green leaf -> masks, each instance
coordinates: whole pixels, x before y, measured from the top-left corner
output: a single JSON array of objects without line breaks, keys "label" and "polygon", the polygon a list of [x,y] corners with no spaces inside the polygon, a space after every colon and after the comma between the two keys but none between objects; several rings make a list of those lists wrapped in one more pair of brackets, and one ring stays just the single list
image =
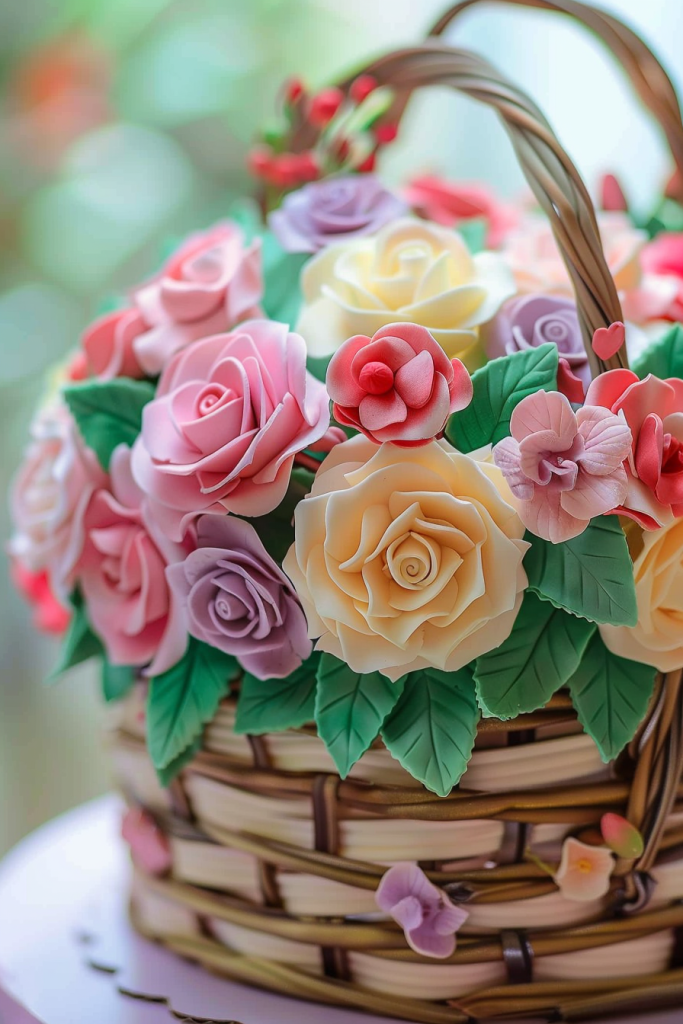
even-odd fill
[{"label": "green leaf", "polygon": [[292,329],[296,323],[302,301],[302,293],[299,279],[301,270],[304,264],[310,257],[310,253],[286,253],[272,232],[266,230],[262,237],[262,248],[264,287],[263,309],[269,318],[288,324]]},{"label": "green leaf", "polygon": [[115,448],[122,443],[132,447],[141,429],[143,407],[154,398],[154,387],[150,382],[119,378],[106,382],[90,381],[66,386],[63,390],[64,397],[76,421],[80,433],[86,445],[94,451],[104,469],[108,470],[111,456]]},{"label": "green leaf", "polygon": [[541,389],[552,390],[556,388],[558,364],[558,350],[554,344],[548,343],[491,361],[472,375],[473,387],[473,399],[469,406],[451,417],[446,428],[446,437],[460,452],[468,453],[490,443],[495,444],[510,433],[509,424],[511,415],[516,405],[525,397]]},{"label": "green leaf", "polygon": [[308,371],[317,379],[324,383],[326,380],[327,369],[332,357],[333,353],[325,356],[314,356],[308,355],[306,363]]},{"label": "green leaf", "polygon": [[156,769],[166,768],[201,735],[204,725],[213,718],[220,702],[229,690],[229,683],[238,673],[239,669],[235,659],[191,637],[185,655],[174,667],[151,680],[147,704],[147,730],[149,751]]},{"label": "green leaf", "polygon": [[568,682],[574,705],[583,728],[594,740],[605,763],[614,759],[635,734],[645,715],[652,694],[656,672],[654,668],[622,658],[610,652],[596,631],[579,666]]},{"label": "green leaf", "polygon": [[671,231],[678,232],[683,231],[683,207],[676,200],[665,197],[660,204],[645,226],[651,238],[663,231]]},{"label": "green leaf", "polygon": [[319,736],[324,742],[342,778],[346,777],[353,766],[379,735],[381,726],[403,692],[404,678],[393,683],[380,673],[360,674],[353,671],[346,664],[330,654],[323,653],[318,667],[315,715]]},{"label": "green leaf", "polygon": [[527,592],[511,634],[500,646],[477,660],[475,674],[478,702],[485,716],[507,720],[543,707],[554,693],[565,684],[578,666],[595,627],[592,623],[568,614],[547,602],[540,601],[532,592]]},{"label": "green leaf", "polygon": [[673,377],[683,378],[683,328],[680,324],[676,324],[659,339],[650,344],[646,350],[634,361],[633,368],[634,372],[642,379],[650,373],[662,379]]},{"label": "green leaf", "polygon": [[561,544],[552,544],[535,537],[527,537],[533,543],[524,560],[530,587],[540,598],[577,615],[598,623],[633,626],[637,623],[638,616],[632,563],[625,536],[616,516],[596,517],[581,535]]},{"label": "green leaf", "polygon": [[156,773],[162,787],[167,788],[173,780],[188,763],[193,760],[197,753],[202,747],[202,736],[200,735],[183,751],[166,766],[163,768],[157,768]]},{"label": "green leaf", "polygon": [[320,655],[314,652],[302,665],[286,678],[261,680],[248,673],[243,676],[238,700],[235,733],[257,735],[299,727],[314,720],[315,709],[316,676]]},{"label": "green leaf", "polygon": [[446,796],[458,782],[465,771],[471,755],[480,714],[476,701],[474,685],[470,671],[465,669],[449,673],[433,669],[424,669],[412,673],[407,677],[402,696],[381,730],[383,739],[390,752],[413,777],[439,796]]},{"label": "green leaf", "polygon": [[53,682],[62,674],[69,669],[95,656],[103,654],[103,648],[100,640],[90,627],[83,598],[79,590],[75,590],[71,597],[70,601],[73,611],[67,632],[63,640],[58,663],[48,678],[47,682]]},{"label": "green leaf", "polygon": [[102,685],[104,698],[108,702],[113,702],[122,699],[133,687],[136,676],[136,670],[130,666],[113,666],[105,656],[103,660],[102,673]]},{"label": "green leaf", "polygon": [[486,239],[489,226],[489,220],[485,217],[477,217],[465,220],[458,224],[457,231],[463,238],[471,254],[476,254],[485,249]]}]

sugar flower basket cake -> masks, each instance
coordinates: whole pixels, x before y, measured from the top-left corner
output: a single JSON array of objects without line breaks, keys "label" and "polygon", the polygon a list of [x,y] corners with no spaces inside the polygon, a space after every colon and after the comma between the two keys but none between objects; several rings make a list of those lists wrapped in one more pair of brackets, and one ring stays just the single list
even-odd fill
[{"label": "sugar flower basket cake", "polygon": [[[92,324],[44,397],[12,494],[14,575],[42,627],[64,635],[58,671],[91,657],[99,659],[104,696],[117,710],[110,744],[116,779],[128,805],[122,828],[134,861],[131,913],[139,931],[232,978],[294,996],[427,1024],[528,1016],[562,1021],[683,1001],[683,326],[683,125],[670,81],[639,38],[614,19],[577,3],[530,3],[571,14],[598,32],[625,67],[670,144],[678,172],[648,223],[636,221],[615,178],[605,178],[597,215],[582,181],[538,108],[484,60],[436,38],[471,0],[448,12],[427,43],[381,58],[343,83],[312,93],[296,80],[284,88],[279,124],[250,154],[258,198],[188,239],[117,308]],[[485,187],[423,174],[392,191],[375,170],[377,153],[392,141],[411,93],[427,85],[448,85],[495,108],[512,142],[534,198],[507,204]]]}]

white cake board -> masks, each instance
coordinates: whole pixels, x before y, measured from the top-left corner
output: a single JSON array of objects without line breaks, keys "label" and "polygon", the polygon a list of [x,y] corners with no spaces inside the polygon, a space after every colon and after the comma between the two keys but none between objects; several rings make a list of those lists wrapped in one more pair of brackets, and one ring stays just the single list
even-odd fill
[{"label": "white cake board", "polygon": [[[382,1019],[272,996],[217,978],[134,934],[126,915],[127,855],[118,837],[120,806],[115,798],[108,797],[77,809],[48,824],[19,844],[0,864],[0,1024],[162,1024],[205,1017],[248,1024],[393,1024]],[[618,1024],[682,1024],[683,1010],[622,1021]],[[84,923],[95,938],[84,945]],[[111,970],[94,970],[92,963]],[[124,992],[148,998],[134,998]]]}]

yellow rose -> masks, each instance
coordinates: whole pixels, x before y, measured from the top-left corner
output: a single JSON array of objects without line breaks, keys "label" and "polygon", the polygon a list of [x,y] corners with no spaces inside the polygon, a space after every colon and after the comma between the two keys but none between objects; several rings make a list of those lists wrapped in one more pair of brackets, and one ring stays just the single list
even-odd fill
[{"label": "yellow rose", "polygon": [[628,659],[656,667],[659,671],[668,672],[683,666],[683,519],[678,519],[659,530],[644,533],[642,537],[643,548],[634,560],[634,574],[638,613],[638,624],[634,627],[600,625],[600,631],[604,643],[614,653]]},{"label": "yellow rose", "polygon": [[521,562],[529,545],[523,540],[524,528],[511,502],[511,495],[501,472],[493,465],[479,463],[441,441],[408,450],[387,444],[378,447],[360,435],[335,447],[322,464],[310,494],[295,508],[295,541],[282,566],[296,587],[308,620],[310,638],[319,638],[317,649],[334,654],[360,673],[379,671],[393,680],[422,666],[454,671],[503,642],[510,634],[528,581]]},{"label": "yellow rose", "polygon": [[451,358],[476,344],[478,326],[492,318],[504,300],[516,292],[512,274],[502,257],[488,251],[471,256],[462,238],[452,230],[404,217],[384,227],[378,234],[329,247],[311,259],[302,272],[304,304],[296,329],[305,339],[310,354],[319,357],[331,354],[349,337],[360,334],[372,337],[382,326],[399,321],[420,324],[429,330]]}]

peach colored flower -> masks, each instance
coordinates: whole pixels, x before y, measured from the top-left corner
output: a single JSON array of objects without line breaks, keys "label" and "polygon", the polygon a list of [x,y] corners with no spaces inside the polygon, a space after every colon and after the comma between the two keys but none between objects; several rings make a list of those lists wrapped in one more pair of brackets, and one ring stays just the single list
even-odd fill
[{"label": "peach colored flower", "polygon": [[638,616],[637,626],[632,627],[603,625],[599,627],[603,641],[610,650],[622,657],[649,665],[663,672],[673,671],[683,665],[683,539],[683,519],[676,519],[661,529],[642,533],[642,547],[633,565]]},{"label": "peach colored flower", "polygon": [[[501,251],[512,270],[519,291],[525,293],[565,294],[574,297],[571,282],[547,219],[539,214],[526,214],[519,227],[507,236]],[[634,227],[627,215],[619,212],[603,212],[598,214],[598,222],[608,265],[620,293],[627,293],[639,286],[642,276],[640,253],[647,239],[646,233]]]},{"label": "peach colored flower", "polygon": [[564,897],[572,901],[593,901],[601,898],[609,891],[610,879],[614,866],[614,858],[611,852],[603,847],[590,846],[572,837],[568,837],[563,843],[561,861],[554,879]]},{"label": "peach colored flower", "polygon": [[378,447],[361,435],[335,447],[320,468],[310,493],[295,510],[295,541],[282,564],[303,603],[311,638],[319,638],[317,648],[334,654],[359,672],[380,671],[393,681],[405,673],[425,666],[454,671],[503,642],[511,632],[528,581],[521,562],[529,545],[523,539],[524,528],[512,504],[512,496],[499,469],[457,452],[444,441],[406,450],[387,443]]},{"label": "peach colored flower", "polygon": [[554,543],[561,543],[584,532],[593,517],[610,512],[623,501],[627,490],[627,477],[623,464],[631,448],[631,432],[622,419],[602,407],[585,405],[575,413],[569,401],[563,394],[541,390],[525,397],[514,409],[510,423],[511,436],[503,439],[493,449],[494,460],[503,472],[513,493],[519,502],[519,514],[525,526],[534,534]]},{"label": "peach colored flower", "polygon": [[71,415],[65,405],[60,402],[48,405],[40,412],[31,428],[33,440],[13,484],[11,495],[11,510],[15,531],[10,541],[10,552],[32,573],[47,570],[53,590],[58,598],[66,600],[73,586],[73,569],[82,551],[84,539],[83,517],[92,494],[106,483],[106,475],[101,468],[94,453],[83,444]]},{"label": "peach colored flower", "polygon": [[472,399],[474,384],[460,359],[449,359],[428,330],[415,324],[396,323],[381,329],[371,339],[361,335],[350,339],[335,353],[328,367],[326,382],[329,394],[334,404],[334,416],[339,423],[355,427],[376,443],[388,441],[407,447],[425,444],[442,434],[449,415],[466,407]]},{"label": "peach colored flower", "polygon": [[376,901],[379,908],[389,915],[402,927],[409,946],[419,954],[437,959],[450,958],[456,947],[456,933],[470,915],[464,908],[453,903],[445,892],[430,881],[417,863],[402,862],[393,866],[383,876],[376,893]]},{"label": "peach colored flower", "polygon": [[384,227],[374,236],[332,246],[315,255],[304,268],[301,279],[304,303],[296,330],[304,336],[310,354],[316,356],[331,355],[352,335],[373,336],[382,326],[399,321],[421,324],[431,332],[449,357],[463,353],[477,342],[479,325],[491,319],[505,299],[514,293],[514,282],[501,256],[486,252],[471,257],[463,240],[453,231],[411,218],[402,218]]}]

